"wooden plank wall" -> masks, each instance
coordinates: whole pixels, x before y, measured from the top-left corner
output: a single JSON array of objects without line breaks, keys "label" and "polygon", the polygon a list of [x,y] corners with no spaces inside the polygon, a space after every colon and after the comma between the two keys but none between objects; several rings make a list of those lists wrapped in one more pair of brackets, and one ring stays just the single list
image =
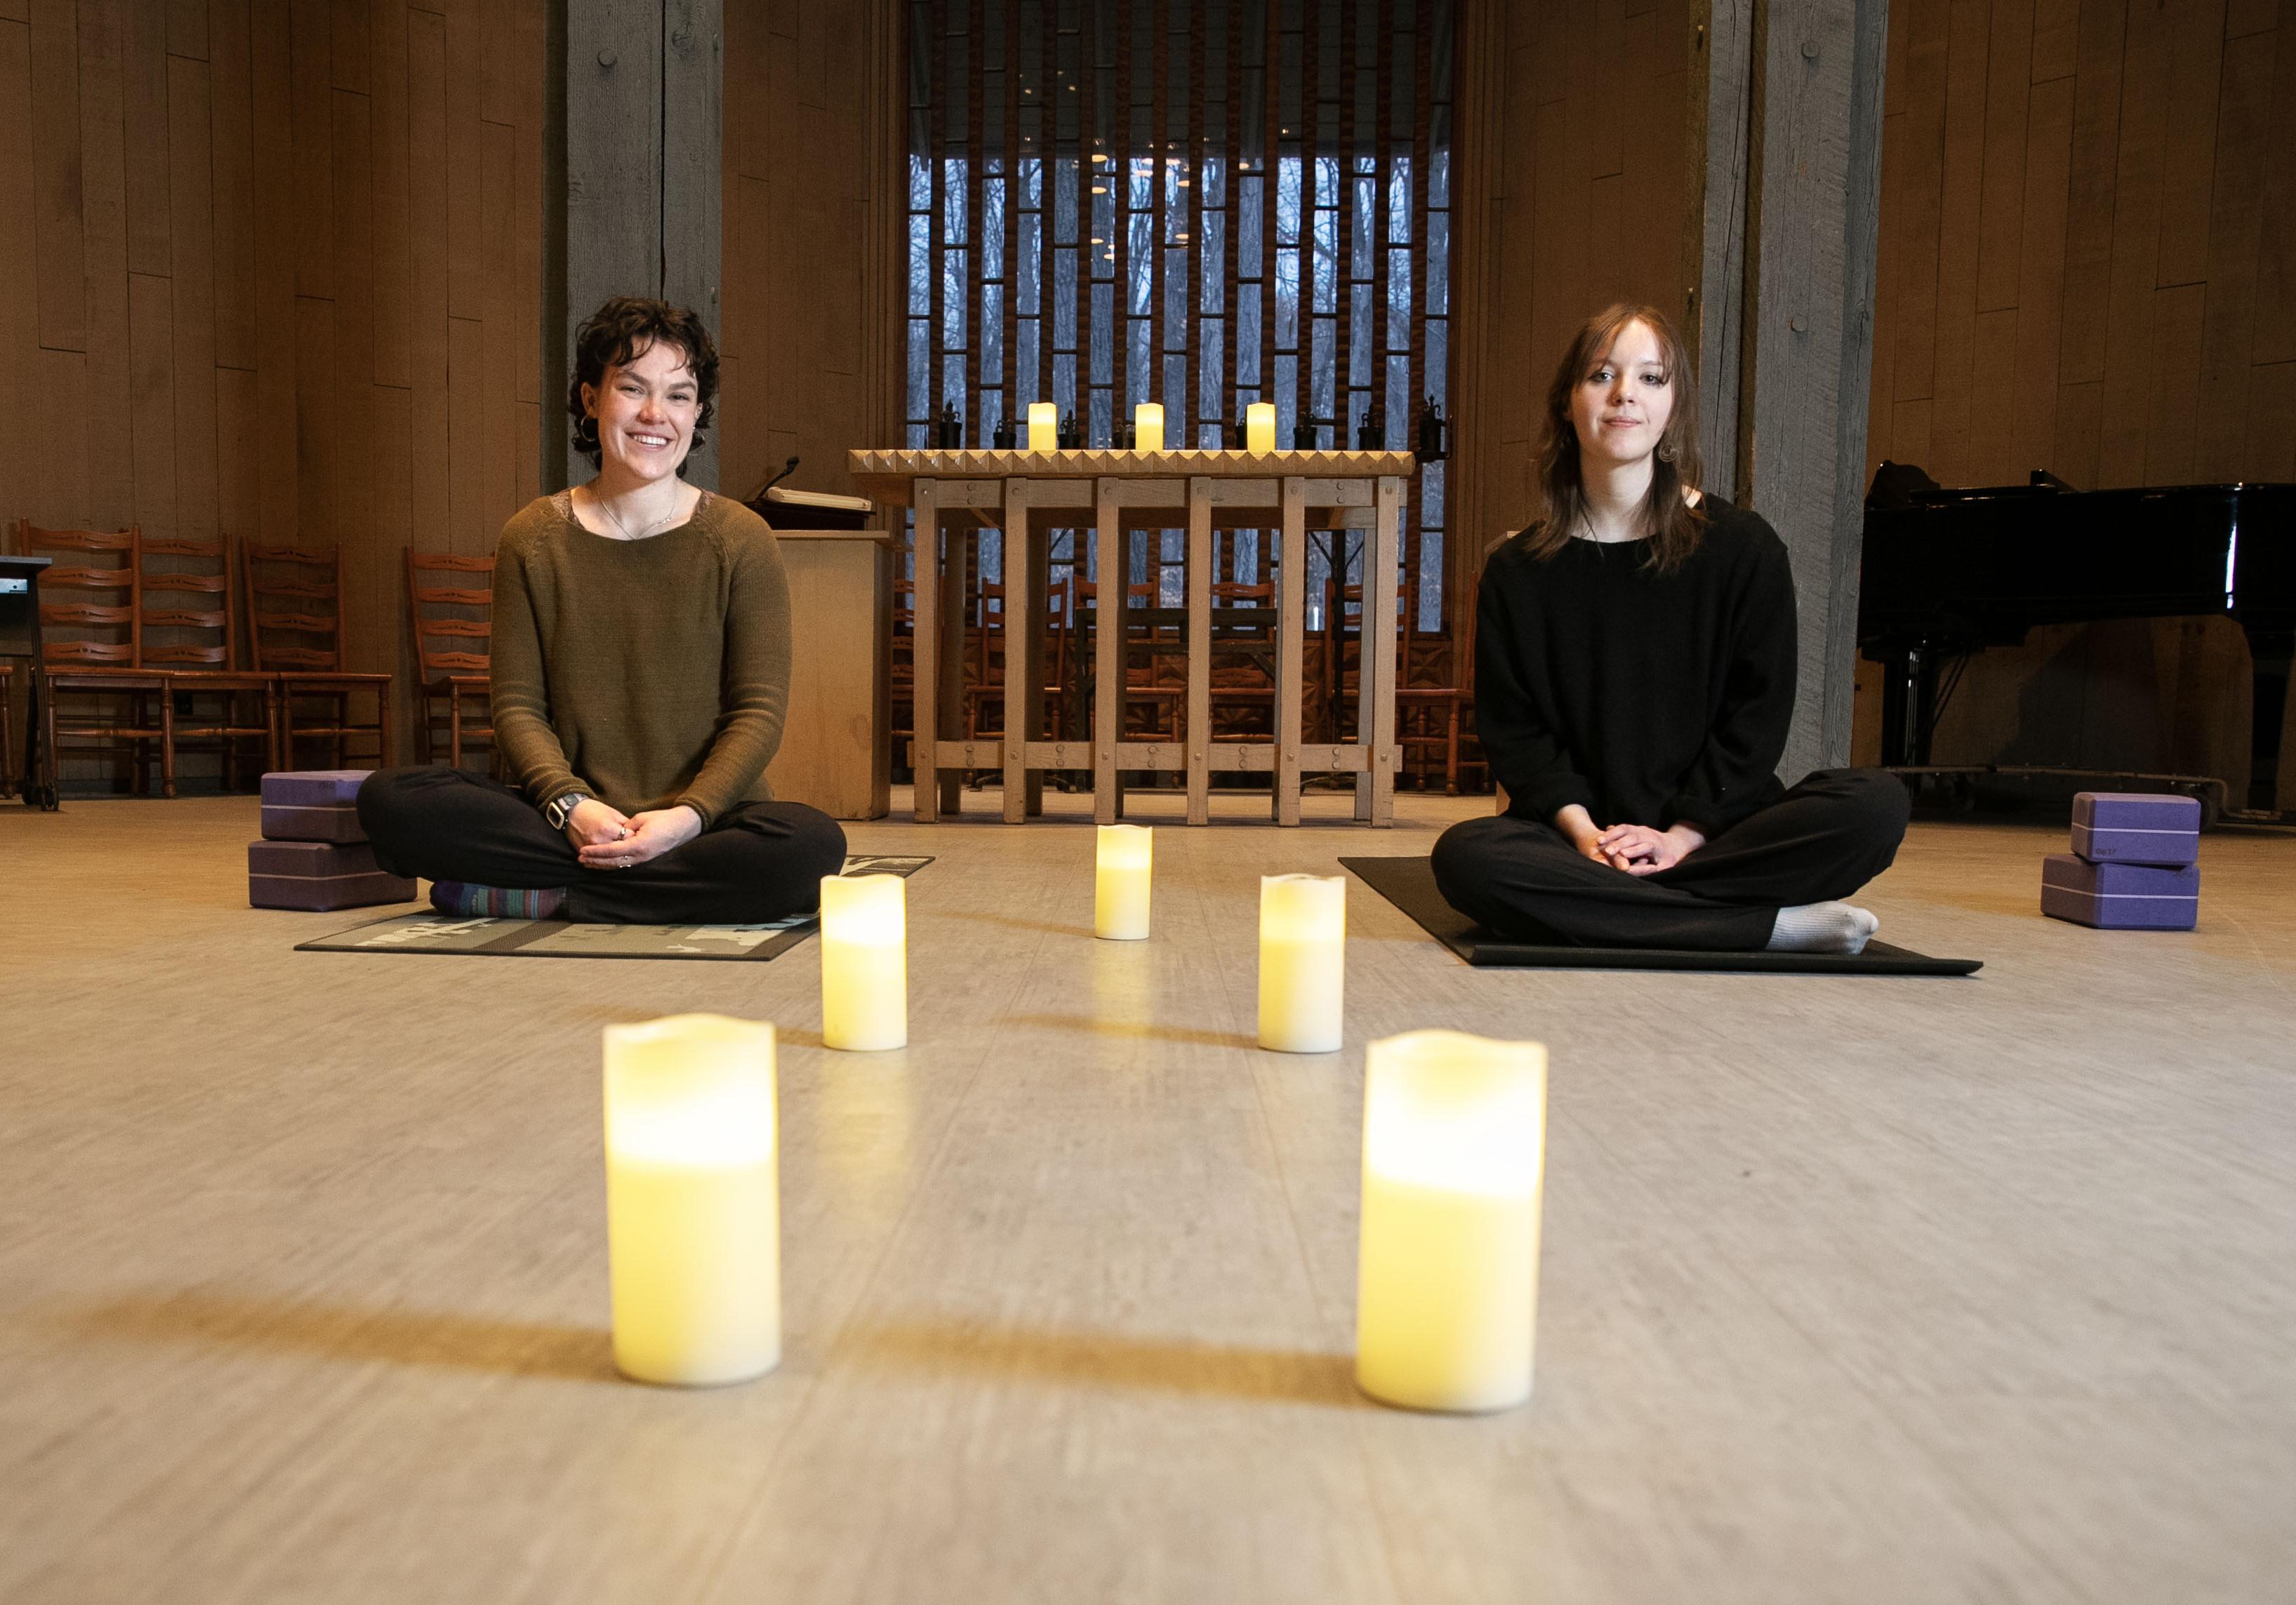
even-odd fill
[{"label": "wooden plank wall", "polygon": [[[1918,463],[1946,486],[2013,483],[2038,467],[2083,488],[2296,478],[2296,173],[2284,153],[2296,147],[2296,0],[1892,0],[1888,62],[1882,234],[1867,460]],[[1972,666],[1939,730],[1939,762],[2079,763],[2223,774],[2241,795],[2247,779],[2247,651],[2236,627],[2218,619],[2038,630],[2024,648],[1988,654]],[[1878,752],[1878,682],[1860,705],[1860,751]],[[2296,730],[2284,756],[2283,796],[2296,778]]]},{"label": "wooden plank wall", "polygon": [[411,671],[400,552],[406,546],[488,553],[503,521],[537,490],[543,414],[539,358],[544,0],[0,0],[0,406],[34,427],[0,431],[0,519],[262,540],[343,548],[351,667]]},{"label": "wooden plank wall", "polygon": [[803,463],[785,485],[849,494],[849,449],[897,444],[898,352],[889,338],[902,208],[892,156],[903,136],[898,7],[892,0],[726,0],[721,394],[718,438],[721,489],[747,498],[793,454]]},{"label": "wooden plank wall", "polygon": [[1478,59],[1461,59],[1458,79],[1461,180],[1455,363],[1460,380],[1454,441],[1455,551],[1465,569],[1453,575],[1461,596],[1492,545],[1530,517],[1530,477],[1545,389],[1571,335],[1588,315],[1620,299],[1648,302],[1678,317],[1699,271],[1681,262],[1682,216],[1688,196],[1685,116],[1689,53],[1688,0],[1471,0],[1461,7],[1462,38],[1475,41]]}]

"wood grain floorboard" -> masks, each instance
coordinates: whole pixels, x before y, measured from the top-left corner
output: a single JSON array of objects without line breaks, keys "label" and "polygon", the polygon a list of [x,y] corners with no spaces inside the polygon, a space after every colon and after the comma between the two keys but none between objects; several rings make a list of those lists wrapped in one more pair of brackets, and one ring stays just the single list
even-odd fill
[{"label": "wood grain floorboard", "polygon": [[[251,798],[84,801],[48,817],[0,807],[11,1008],[0,1075],[0,1596],[12,1601],[2272,1601],[2296,1563],[2284,1507],[2296,1477],[2296,843],[2255,833],[2204,839],[2202,927],[2192,935],[2097,934],[2038,917],[2038,861],[2062,829],[1924,823],[1866,899],[1899,944],[1987,961],[1972,980],[1471,970],[1352,881],[1347,1045],[1336,1055],[1270,1055],[1252,1045],[1257,875],[1333,869],[1341,853],[1417,853],[1480,802],[1401,797],[1392,833],[1344,824],[1345,798],[1310,795],[1298,831],[1255,825],[1266,806],[1223,798],[1211,829],[1180,828],[1177,797],[1135,799],[1159,830],[1154,938],[1092,941],[1089,799],[1051,795],[1049,823],[856,824],[857,848],[938,855],[911,883],[912,1045],[873,1056],[823,1049],[815,948],[767,964],[510,962],[293,954],[293,943],[367,917],[248,910],[242,880]],[[1417,1417],[1370,1405],[1349,1381],[1363,1043],[1435,1024],[1547,1041],[1554,1056],[1538,1396],[1526,1410],[1480,1420]],[[786,1360],[758,1384],[688,1394],[620,1383],[608,1361],[598,1060],[603,1025],[701,1008],[780,1025]]]}]

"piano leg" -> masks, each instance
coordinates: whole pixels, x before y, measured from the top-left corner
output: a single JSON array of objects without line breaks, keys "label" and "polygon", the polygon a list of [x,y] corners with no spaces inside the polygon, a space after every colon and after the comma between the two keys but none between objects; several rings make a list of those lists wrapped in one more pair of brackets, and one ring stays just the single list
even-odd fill
[{"label": "piano leg", "polygon": [[2242,621],[2252,659],[2251,766],[2247,805],[2252,810],[2273,811],[2277,807],[2276,795],[2281,742],[2292,656],[2296,656],[2296,626],[2266,626]]},{"label": "piano leg", "polygon": [[1918,656],[1918,649],[1893,649],[1880,658],[1883,667],[1882,717],[1880,755],[1884,766],[1903,766],[1911,763],[1912,736],[1916,725],[1913,703],[1917,685],[1914,667]]},{"label": "piano leg", "polygon": [[1881,658],[1885,673],[1882,711],[1882,758],[1884,766],[1922,766],[1930,763],[1929,729],[1936,692],[1935,655],[1923,644],[1891,650]]}]

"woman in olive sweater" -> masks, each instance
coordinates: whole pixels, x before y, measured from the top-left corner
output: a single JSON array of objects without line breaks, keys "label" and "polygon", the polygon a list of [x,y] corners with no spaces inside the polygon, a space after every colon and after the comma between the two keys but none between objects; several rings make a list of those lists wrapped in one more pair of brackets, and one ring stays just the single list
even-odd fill
[{"label": "woman in olive sweater", "polygon": [[1841,901],[1890,865],[1907,824],[1907,799],[1900,782],[1880,771],[1821,770],[1787,790],[1775,776],[1792,721],[1798,660],[1795,598],[1787,550],[1764,519],[1700,493],[1694,405],[1686,354],[1662,313],[1620,304],[1588,321],[1549,386],[1539,473],[1547,516],[1506,541],[1488,561],[1478,599],[1475,695],[1478,732],[1510,803],[1506,814],[1455,824],[1436,844],[1432,867],[1446,899],[1504,937],[1587,946],[1860,952],[1879,923],[1872,913]]},{"label": "woman in olive sweater", "polygon": [[690,311],[634,297],[607,301],[578,331],[570,405],[577,445],[600,469],[588,483],[530,503],[506,524],[496,553],[491,671],[493,729],[519,790],[445,766],[379,771],[360,790],[359,816],[385,869],[433,880],[432,903],[446,913],[657,924],[763,922],[813,910],[820,878],[841,869],[846,844],[840,826],[815,808],[773,800],[764,774],[779,743],[791,674],[789,590],[774,536],[747,507],[685,483],[678,470],[712,417],[718,362],[710,335]]}]

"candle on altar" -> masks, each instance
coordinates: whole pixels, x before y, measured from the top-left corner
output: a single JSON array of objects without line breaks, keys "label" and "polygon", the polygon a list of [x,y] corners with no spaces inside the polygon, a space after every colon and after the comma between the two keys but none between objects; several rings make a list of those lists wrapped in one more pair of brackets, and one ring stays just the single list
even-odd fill
[{"label": "candle on altar", "polygon": [[893,874],[827,876],[821,882],[821,960],[824,1044],[831,1049],[876,1052],[906,1045],[905,880]]},{"label": "candle on altar", "polygon": [[1152,828],[1119,824],[1098,826],[1095,886],[1095,936],[1110,940],[1138,940],[1149,938],[1151,920]]},{"label": "candle on altar", "polygon": [[1261,877],[1258,1040],[1262,1048],[1292,1052],[1332,1052],[1341,1046],[1345,960],[1345,877],[1289,874]]},{"label": "candle on altar", "polygon": [[781,1356],[780,1290],[775,1030],[772,1025],[698,1013],[605,1028],[603,1078],[612,1347],[617,1369],[633,1380],[666,1385],[706,1386],[750,1380],[774,1369]]},{"label": "candle on altar", "polygon": [[1249,404],[1246,414],[1246,431],[1247,449],[1253,454],[1267,454],[1275,449],[1276,418],[1275,405],[1264,402]]},{"label": "candle on altar", "polygon": [[1134,416],[1136,449],[1144,452],[1161,452],[1164,448],[1164,408],[1160,403],[1142,403],[1136,406]]},{"label": "candle on altar", "polygon": [[1028,418],[1028,449],[1032,452],[1051,452],[1058,449],[1058,410],[1055,404],[1049,402],[1036,402],[1029,405]]},{"label": "candle on altar", "polygon": [[1520,1404],[1532,1391],[1547,1054],[1542,1044],[1494,1040],[1432,1029],[1376,1041],[1367,1050],[1356,1373],[1364,1392],[1388,1404],[1429,1411],[1483,1412]]}]

